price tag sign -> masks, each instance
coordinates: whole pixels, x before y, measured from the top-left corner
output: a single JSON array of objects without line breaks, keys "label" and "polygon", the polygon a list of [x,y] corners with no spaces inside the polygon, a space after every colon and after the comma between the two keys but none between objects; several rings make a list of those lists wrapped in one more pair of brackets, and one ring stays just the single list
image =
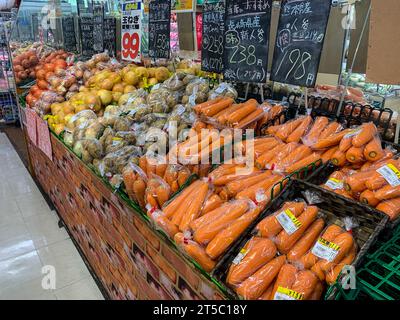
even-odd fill
[{"label": "price tag sign", "polygon": [[314,87],[316,79],[328,21],[330,13],[331,0],[300,0],[296,1],[288,0],[282,0],[272,67],[271,76],[271,80],[273,81],[306,87]]},{"label": "price tag sign", "polygon": [[121,56],[123,60],[137,62],[141,61],[140,47],[141,49],[141,29],[142,31],[141,18],[142,2],[138,1],[128,1],[122,3],[121,33]]},{"label": "price tag sign", "polygon": [[201,70],[209,72],[221,73],[223,69],[224,32],[225,28],[224,24],[225,18],[225,5],[223,0],[221,0],[215,3],[211,3],[205,2],[203,6],[202,33]]},{"label": "price tag sign", "polygon": [[223,57],[224,79],[230,81],[244,82],[265,83],[267,79],[267,68],[270,28],[272,7],[272,0],[259,0],[255,1],[243,0],[226,0],[224,51]]},{"label": "price tag sign", "polygon": [[158,0],[156,1],[151,1],[149,4],[149,57],[154,58],[163,58],[168,59],[170,55],[170,34],[171,12],[171,0]]}]

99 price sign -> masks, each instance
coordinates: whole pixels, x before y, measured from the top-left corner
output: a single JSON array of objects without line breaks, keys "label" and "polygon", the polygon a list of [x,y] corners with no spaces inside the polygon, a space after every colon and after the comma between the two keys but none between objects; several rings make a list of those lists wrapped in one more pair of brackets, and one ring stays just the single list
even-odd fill
[{"label": "99 price sign", "polygon": [[131,61],[136,62],[140,62],[141,58],[140,52],[141,42],[141,31],[142,29],[141,20],[142,2],[138,1],[127,1],[122,3],[121,33],[121,56],[123,60]]}]

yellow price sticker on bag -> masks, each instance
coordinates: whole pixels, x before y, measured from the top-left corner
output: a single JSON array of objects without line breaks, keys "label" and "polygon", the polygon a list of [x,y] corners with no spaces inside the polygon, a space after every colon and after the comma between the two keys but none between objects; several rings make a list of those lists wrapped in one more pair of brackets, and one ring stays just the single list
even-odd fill
[{"label": "yellow price sticker on bag", "polygon": [[303,300],[303,294],[297,292],[293,290],[279,286],[276,293],[275,292],[274,300]]}]

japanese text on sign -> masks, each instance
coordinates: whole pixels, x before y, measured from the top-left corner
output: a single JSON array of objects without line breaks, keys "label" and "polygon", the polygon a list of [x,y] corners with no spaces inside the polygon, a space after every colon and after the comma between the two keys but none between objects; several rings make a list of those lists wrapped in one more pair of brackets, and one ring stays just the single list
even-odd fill
[{"label": "japanese text on sign", "polygon": [[224,24],[225,16],[225,8],[224,1],[219,1],[214,3],[205,2],[203,6],[202,35],[202,71],[221,73],[223,69],[224,32],[225,28]]},{"label": "japanese text on sign", "polygon": [[261,83],[266,82],[267,73],[267,69],[269,38],[272,4],[272,0],[226,0],[226,7],[225,34],[224,60],[224,77],[226,80]]},{"label": "japanese text on sign", "polygon": [[169,58],[170,52],[170,30],[171,8],[171,0],[158,0],[156,1],[151,1],[149,5],[149,56],[153,58]]},{"label": "japanese text on sign", "polygon": [[133,61],[136,62],[140,62],[141,57],[140,54],[141,32],[141,17],[142,3],[138,1],[130,1],[122,3],[121,31],[121,56],[123,60]]}]

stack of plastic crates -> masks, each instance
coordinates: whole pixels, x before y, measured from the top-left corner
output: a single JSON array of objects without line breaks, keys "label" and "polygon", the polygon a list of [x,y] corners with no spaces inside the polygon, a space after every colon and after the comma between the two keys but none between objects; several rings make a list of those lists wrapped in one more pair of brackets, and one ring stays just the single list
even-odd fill
[{"label": "stack of plastic crates", "polygon": [[0,119],[1,119],[6,123],[12,123],[17,121],[19,117],[18,116],[18,110],[15,98],[13,94],[9,92],[5,92],[5,93],[0,92]]},{"label": "stack of plastic crates", "polygon": [[364,265],[361,269],[357,270],[357,284],[355,290],[344,290],[339,287],[339,292],[334,299],[339,300],[400,300],[400,226],[398,226],[389,241],[383,242],[378,242],[367,257]]}]

